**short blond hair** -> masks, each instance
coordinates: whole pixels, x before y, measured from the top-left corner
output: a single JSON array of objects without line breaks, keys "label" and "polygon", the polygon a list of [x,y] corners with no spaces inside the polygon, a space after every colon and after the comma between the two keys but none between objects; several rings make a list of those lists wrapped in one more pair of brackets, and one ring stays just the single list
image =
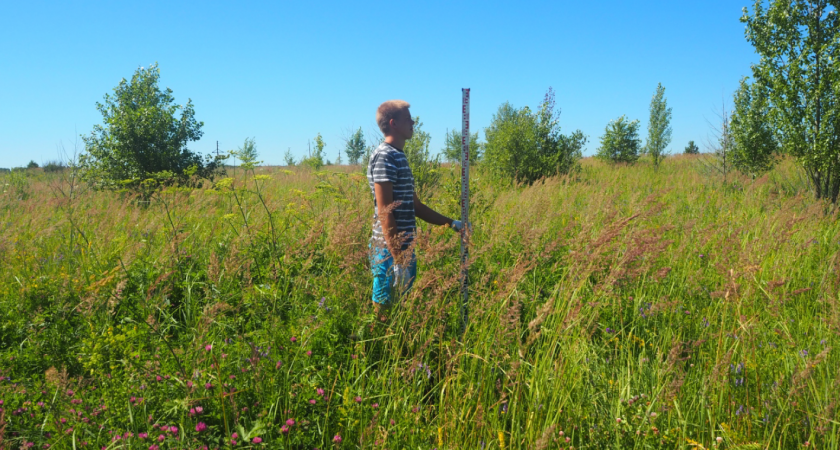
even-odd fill
[{"label": "short blond hair", "polygon": [[401,100],[389,100],[384,102],[378,107],[376,115],[376,121],[383,134],[386,134],[390,132],[390,127],[389,123],[391,119],[396,119],[401,111],[407,111],[410,106],[408,102]]}]

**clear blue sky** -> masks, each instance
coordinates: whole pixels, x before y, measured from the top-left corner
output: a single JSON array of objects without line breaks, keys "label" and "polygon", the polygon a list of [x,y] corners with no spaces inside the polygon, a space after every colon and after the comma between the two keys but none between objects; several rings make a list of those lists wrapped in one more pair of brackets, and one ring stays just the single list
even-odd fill
[{"label": "clear blue sky", "polygon": [[4,1],[0,24],[0,168],[56,159],[60,142],[70,151],[77,135],[88,133],[102,118],[94,106],[124,78],[130,78],[137,67],[159,62],[162,85],[173,89],[177,103],[193,100],[197,119],[204,122],[204,138],[189,145],[194,152],[214,152],[217,139],[223,151],[238,147],[246,137],[254,137],[262,159],[269,164],[280,164],[287,147],[299,158],[306,152],[307,141],[320,132],[326,140],[328,158],[334,161],[346,130],[361,126],[365,132],[375,129],[374,110],[384,99],[407,99],[432,136],[431,149],[440,150],[446,129],[460,128],[460,88],[472,88],[472,129],[482,132],[502,102],[537,107],[549,85],[555,89],[564,133],[580,129],[590,137],[584,154],[593,155],[607,122],[623,114],[641,121],[641,135],[646,133],[649,102],[658,82],[662,82],[673,111],[671,152],[680,153],[689,139],[704,143],[715,109],[730,103],[732,93],[757,57],[744,38],[744,25],[738,21],[747,0],[570,2],[551,1],[399,2],[187,2],[150,0],[142,2],[48,1]]}]

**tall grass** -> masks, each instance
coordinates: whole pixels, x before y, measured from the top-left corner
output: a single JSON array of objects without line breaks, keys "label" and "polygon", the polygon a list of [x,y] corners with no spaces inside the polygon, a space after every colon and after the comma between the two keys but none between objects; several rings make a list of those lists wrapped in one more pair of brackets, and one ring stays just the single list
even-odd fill
[{"label": "tall grass", "polygon": [[[460,335],[457,236],[447,229],[422,225],[418,242],[419,278],[385,322],[377,319],[371,304],[368,246],[373,201],[361,171],[331,169],[320,172],[261,168],[197,189],[167,189],[143,203],[128,194],[91,191],[73,181],[71,169],[51,174],[27,173],[26,197],[7,189],[0,198],[0,448],[204,448],[553,448],[840,448],[840,359],[836,350],[840,328],[840,238],[836,210],[813,199],[794,166],[787,162],[762,179],[724,182],[696,171],[696,156],[667,159],[656,174],[650,165],[610,166],[586,159],[578,176],[507,188],[477,172],[473,177],[470,323]],[[425,203],[450,216],[457,216],[458,172],[450,167]]]}]

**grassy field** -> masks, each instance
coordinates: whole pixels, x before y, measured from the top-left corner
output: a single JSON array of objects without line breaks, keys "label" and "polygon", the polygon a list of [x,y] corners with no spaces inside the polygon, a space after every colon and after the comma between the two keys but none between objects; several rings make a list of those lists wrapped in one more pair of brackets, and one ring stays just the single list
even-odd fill
[{"label": "grassy field", "polygon": [[[458,293],[459,240],[452,231],[423,224],[417,246],[419,274],[414,290],[399,302],[387,324],[375,319],[370,299],[371,279],[367,254],[372,212],[371,194],[360,168],[327,168],[322,172],[261,168],[197,189],[169,189],[142,203],[128,194],[91,191],[73,182],[69,171],[51,174],[34,171],[0,176],[0,321],[0,448],[106,449],[225,448],[327,449],[331,448],[436,449],[804,448],[840,449],[840,227],[836,210],[812,199],[802,175],[789,161],[756,181],[731,175],[728,180],[702,173],[696,157],[669,157],[657,174],[647,163],[612,167],[587,158],[575,179],[553,179],[528,187],[502,187],[473,171],[470,323],[463,337],[459,334]],[[440,185],[424,200],[439,211],[457,218],[460,184],[456,170],[447,168]]]}]

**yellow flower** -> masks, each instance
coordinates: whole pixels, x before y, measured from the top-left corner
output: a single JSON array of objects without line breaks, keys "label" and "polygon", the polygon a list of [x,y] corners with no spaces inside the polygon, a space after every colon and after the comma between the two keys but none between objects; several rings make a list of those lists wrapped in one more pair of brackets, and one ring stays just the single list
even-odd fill
[{"label": "yellow flower", "polygon": [[438,448],[443,448],[443,432],[442,427],[438,427],[438,434],[437,438]]},{"label": "yellow flower", "polygon": [[505,448],[505,444],[504,433],[503,431],[499,431],[498,433],[498,437],[500,449],[504,450]]}]

